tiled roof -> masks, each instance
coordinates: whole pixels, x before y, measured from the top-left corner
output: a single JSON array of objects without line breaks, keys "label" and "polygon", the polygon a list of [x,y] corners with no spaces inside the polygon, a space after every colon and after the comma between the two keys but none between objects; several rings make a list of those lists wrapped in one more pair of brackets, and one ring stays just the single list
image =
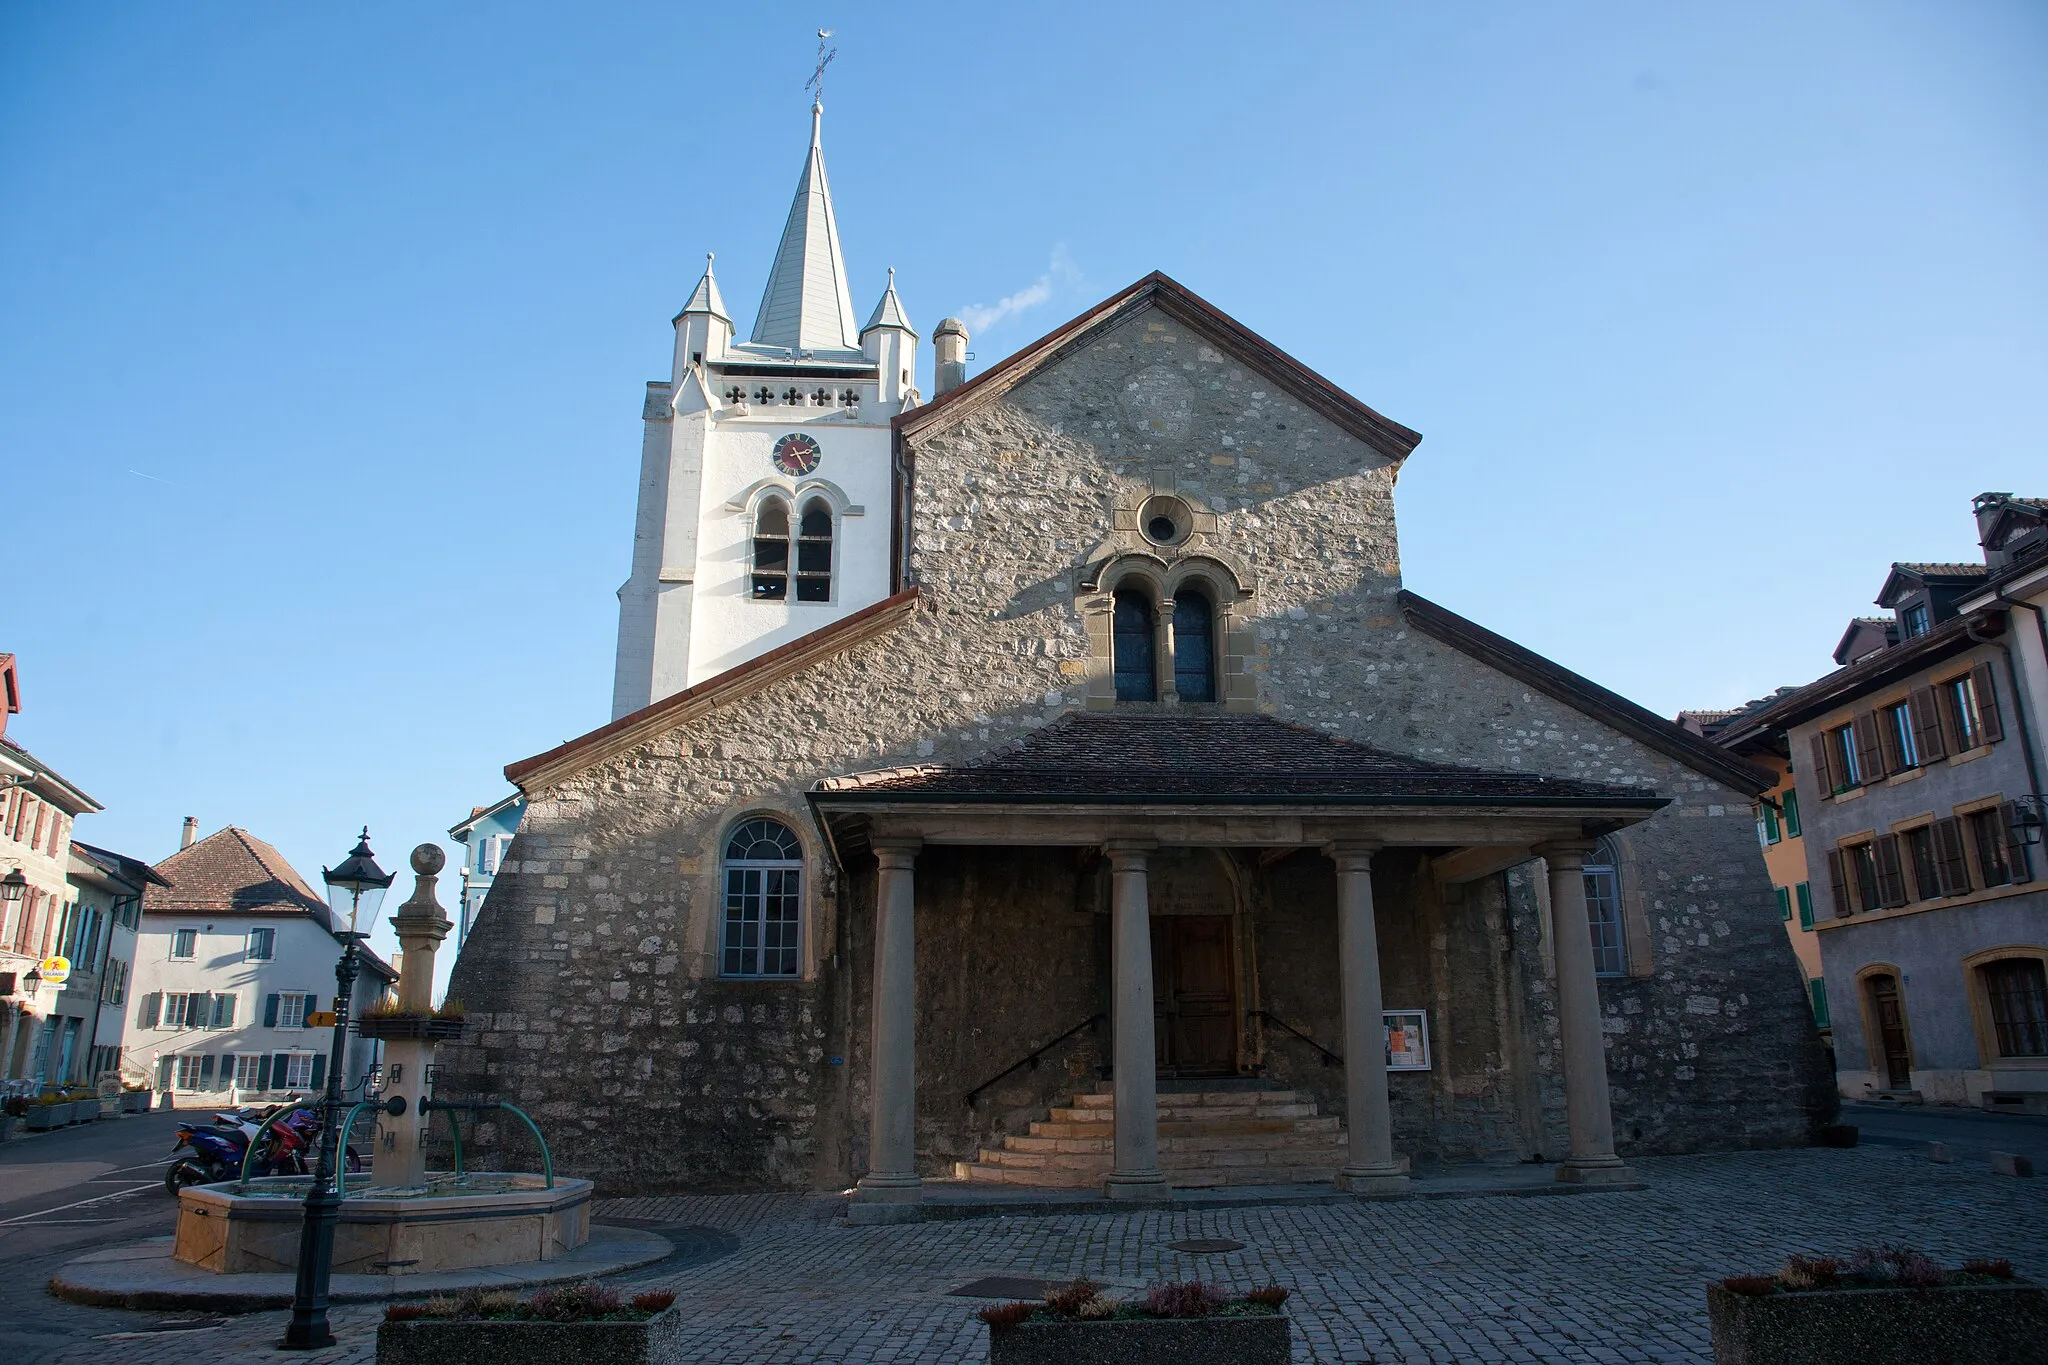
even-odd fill
[{"label": "tiled roof", "polygon": [[1924,577],[1957,577],[1968,578],[1983,577],[1988,571],[1983,563],[1926,562],[1895,562],[1892,569]]},{"label": "tiled roof", "polygon": [[242,829],[230,826],[162,860],[155,870],[169,885],[150,887],[143,898],[145,913],[274,914],[302,913],[329,927],[328,904],[273,847]]},{"label": "tiled roof", "polygon": [[839,800],[930,800],[1112,803],[1258,801],[1502,804],[1613,804],[1661,806],[1663,799],[1637,789],[1523,773],[1499,772],[1434,763],[1340,739],[1263,716],[1183,712],[1071,712],[1004,752],[961,766],[921,765],[823,780],[813,790],[818,797]]}]

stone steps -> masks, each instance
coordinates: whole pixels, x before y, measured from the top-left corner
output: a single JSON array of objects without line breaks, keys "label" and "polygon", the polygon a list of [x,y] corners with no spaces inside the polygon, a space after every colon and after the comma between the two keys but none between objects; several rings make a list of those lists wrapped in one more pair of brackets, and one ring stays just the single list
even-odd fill
[{"label": "stone steps", "polygon": [[[1159,1165],[1172,1185],[1183,1188],[1332,1181],[1345,1158],[1346,1138],[1337,1117],[1318,1115],[1315,1104],[1295,1091],[1237,1090],[1170,1092],[1157,1097]],[[1099,1185],[1113,1167],[1115,1103],[1112,1091],[1076,1095],[1051,1108],[1048,1119],[1030,1123],[1028,1135],[1008,1135],[1000,1147],[981,1148],[973,1162],[955,1162],[954,1178],[1048,1188],[1087,1188]]]}]

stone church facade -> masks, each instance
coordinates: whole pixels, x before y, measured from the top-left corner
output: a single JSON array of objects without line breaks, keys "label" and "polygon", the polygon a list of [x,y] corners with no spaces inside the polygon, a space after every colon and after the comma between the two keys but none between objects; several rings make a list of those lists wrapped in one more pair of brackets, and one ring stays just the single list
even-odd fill
[{"label": "stone church facade", "polygon": [[[1177,1179],[1154,1094],[1281,1087],[1339,1121],[1326,1178],[1363,1193],[1398,1193],[1413,1163],[1540,1160],[1585,1183],[1629,1181],[1628,1155],[1802,1143],[1833,1108],[1830,1078],[1754,835],[1751,801],[1771,780],[1720,748],[1402,588],[1394,511],[1395,480],[1418,440],[1162,275],[1152,275],[970,381],[902,401],[888,420],[887,504],[864,507],[888,531],[883,594],[508,770],[530,806],[453,974],[472,1030],[441,1056],[441,1089],[518,1103],[547,1130],[557,1163],[616,1191],[860,1187],[852,1208],[876,1222],[914,1215],[928,1180],[992,1174],[980,1157],[1083,1093],[1114,1110],[1098,1157],[1073,1157],[1064,1180],[1128,1198],[1166,1198]],[[523,1137],[486,1125],[485,1160],[518,1161]]]}]

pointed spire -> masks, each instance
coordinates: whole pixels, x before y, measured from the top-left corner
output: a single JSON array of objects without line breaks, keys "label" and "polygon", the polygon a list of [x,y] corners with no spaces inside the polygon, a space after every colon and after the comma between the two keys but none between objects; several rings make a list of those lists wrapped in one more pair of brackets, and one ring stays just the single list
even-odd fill
[{"label": "pointed spire", "polygon": [[812,139],[751,337],[752,343],[798,350],[852,350],[859,345],[821,147],[821,105],[814,103]]},{"label": "pointed spire", "polygon": [[863,338],[868,331],[881,327],[901,329],[914,337],[918,335],[908,322],[894,287],[894,270],[892,266],[888,272],[888,284],[884,294],[877,304],[870,318],[861,331]]},{"label": "pointed spire", "polygon": [[724,320],[730,324],[731,319],[724,306],[713,272],[714,253],[707,252],[706,270],[678,316],[694,313],[704,313]]}]

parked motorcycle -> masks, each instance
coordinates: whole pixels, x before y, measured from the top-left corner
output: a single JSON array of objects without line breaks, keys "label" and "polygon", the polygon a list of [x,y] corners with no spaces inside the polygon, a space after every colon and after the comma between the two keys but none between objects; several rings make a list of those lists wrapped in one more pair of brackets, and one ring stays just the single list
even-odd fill
[{"label": "parked motorcycle", "polygon": [[[217,1112],[211,1126],[192,1121],[179,1126],[170,1164],[164,1175],[165,1189],[173,1195],[187,1186],[240,1179],[250,1142],[263,1135],[254,1161],[248,1163],[251,1176],[305,1174],[315,1168],[322,1120],[317,1110],[296,1107],[265,1130],[262,1123],[281,1108],[276,1105],[264,1110],[246,1109]],[[352,1147],[344,1152],[344,1167],[351,1175],[364,1169],[361,1155]]]}]

